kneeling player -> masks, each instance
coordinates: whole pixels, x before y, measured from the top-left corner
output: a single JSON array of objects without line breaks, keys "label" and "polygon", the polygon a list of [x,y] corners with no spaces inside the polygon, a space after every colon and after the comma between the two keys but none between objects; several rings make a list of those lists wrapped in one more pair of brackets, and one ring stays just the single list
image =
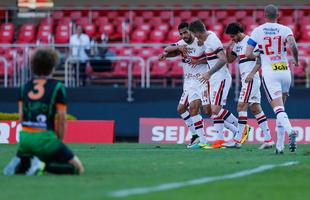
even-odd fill
[{"label": "kneeling player", "polygon": [[[21,87],[19,102],[19,111],[22,128],[17,154],[4,169],[4,175],[13,175],[19,173],[29,175],[35,175],[44,171],[57,174],[82,174],[84,170],[83,166],[78,157],[74,155],[72,151],[62,142],[64,135],[66,124],[66,107],[67,99],[64,86],[59,81],[49,78],[52,72],[59,59],[56,51],[51,49],[38,49],[33,55],[31,59],[31,68],[34,78]],[[55,119],[57,113],[57,121]]]}]

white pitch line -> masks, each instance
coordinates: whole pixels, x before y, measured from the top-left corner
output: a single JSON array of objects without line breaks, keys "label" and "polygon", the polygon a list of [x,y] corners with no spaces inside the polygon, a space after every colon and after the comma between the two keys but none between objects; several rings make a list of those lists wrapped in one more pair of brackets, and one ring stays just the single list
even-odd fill
[{"label": "white pitch line", "polygon": [[247,176],[258,173],[278,167],[284,167],[298,164],[300,162],[296,161],[290,161],[292,162],[287,162],[280,164],[274,164],[262,165],[252,169],[245,170],[230,174],[219,176],[204,177],[199,179],[195,179],[181,182],[167,183],[161,184],[156,186],[144,187],[143,187],[128,189],[119,190],[109,193],[109,196],[121,198],[135,195],[144,194],[161,191],[163,191],[180,188],[188,186],[198,185],[217,181],[232,179]]}]

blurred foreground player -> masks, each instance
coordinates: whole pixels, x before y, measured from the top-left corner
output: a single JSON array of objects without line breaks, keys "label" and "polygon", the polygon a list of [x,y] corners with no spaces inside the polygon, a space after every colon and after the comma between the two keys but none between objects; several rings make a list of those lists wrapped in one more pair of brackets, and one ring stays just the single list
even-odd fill
[{"label": "blurred foreground player", "polygon": [[17,153],[3,171],[4,175],[24,174],[29,175],[36,175],[40,174],[44,171],[57,174],[82,174],[84,170],[83,166],[78,157],[74,155],[70,149],[62,142],[64,136],[66,125],[66,105],[67,99],[65,89],[62,83],[51,78],[52,70],[58,62],[58,54],[55,50],[49,49],[38,49],[33,55],[31,59],[31,68],[34,78],[21,87],[19,102],[19,113],[22,126],[22,130],[20,134],[19,144]]}]

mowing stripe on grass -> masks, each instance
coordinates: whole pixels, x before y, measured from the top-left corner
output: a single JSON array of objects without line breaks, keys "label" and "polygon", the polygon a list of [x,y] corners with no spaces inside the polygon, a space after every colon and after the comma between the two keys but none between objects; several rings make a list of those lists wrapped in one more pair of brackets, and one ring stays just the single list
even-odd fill
[{"label": "mowing stripe on grass", "polygon": [[119,190],[109,193],[109,196],[122,198],[120,197],[126,197],[135,195],[144,194],[161,191],[163,191],[180,188],[183,187],[203,184],[218,181],[232,179],[247,176],[258,173],[278,167],[284,167],[298,164],[300,162],[296,161],[290,161],[292,162],[287,162],[280,164],[274,164],[262,165],[258,167],[251,169],[245,170],[238,172],[230,174],[219,176],[204,177],[202,178],[185,181],[180,182],[168,183],[164,183],[156,186],[144,187],[128,189]]}]

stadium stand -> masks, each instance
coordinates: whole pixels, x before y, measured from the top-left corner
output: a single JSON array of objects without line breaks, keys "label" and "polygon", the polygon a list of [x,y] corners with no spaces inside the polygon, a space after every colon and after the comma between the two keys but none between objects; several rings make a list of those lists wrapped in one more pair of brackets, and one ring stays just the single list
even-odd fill
[{"label": "stadium stand", "polygon": [[[117,56],[138,56],[142,58],[146,61],[150,58],[156,56],[160,53],[163,46],[176,42],[179,35],[177,29],[177,25],[182,21],[189,21],[198,18],[204,21],[208,28],[216,33],[225,44],[231,39],[224,33],[225,25],[236,20],[245,26],[245,32],[248,34],[257,26],[263,22],[263,11],[254,8],[245,10],[234,9],[226,10],[221,8],[214,10],[195,10],[179,9],[176,6],[174,10],[145,10],[141,9],[133,10],[77,10],[53,11],[51,17],[43,18],[37,23],[31,22],[23,24],[19,26],[13,23],[0,23],[0,43],[3,44],[68,44],[71,34],[77,25],[81,25],[84,29],[86,34],[93,38],[99,39],[101,34],[104,33],[108,36],[112,46],[111,49]],[[305,58],[309,56],[310,32],[310,11],[306,9],[287,9],[281,12],[280,22],[290,27],[294,32],[298,42],[306,45],[300,47],[300,54],[303,58],[301,60],[300,67],[293,70],[296,84],[305,84],[308,75],[309,59]],[[162,64],[158,62],[152,62],[150,70],[151,78],[151,82],[160,83],[166,87],[170,82],[173,87],[177,85],[177,79],[182,79],[182,74],[177,61],[173,60]],[[118,79],[127,73],[126,65],[129,62],[123,61],[114,61],[111,72],[102,72],[102,74],[92,71],[87,72],[90,85],[94,76],[94,82],[98,81],[101,76],[104,80],[107,77]],[[144,43],[144,46],[152,45],[152,48],[142,48],[138,49],[130,48],[114,47],[113,43],[119,44],[123,42],[132,45]],[[133,76],[136,78],[141,75],[141,64],[134,60],[133,65]],[[20,58],[24,58],[24,51],[19,48],[12,48],[12,50],[18,49],[17,53]],[[5,53],[3,56],[9,61],[11,67],[12,58]],[[234,77],[235,75],[235,66],[234,64],[229,66]],[[1,47],[0,51],[4,52],[9,47]],[[9,78],[12,78],[14,71],[10,70]],[[161,44],[161,47],[153,47],[152,44]],[[0,73],[1,80],[3,83],[3,73]],[[19,61],[17,65],[24,62]],[[4,64],[0,61],[2,68]]]}]

